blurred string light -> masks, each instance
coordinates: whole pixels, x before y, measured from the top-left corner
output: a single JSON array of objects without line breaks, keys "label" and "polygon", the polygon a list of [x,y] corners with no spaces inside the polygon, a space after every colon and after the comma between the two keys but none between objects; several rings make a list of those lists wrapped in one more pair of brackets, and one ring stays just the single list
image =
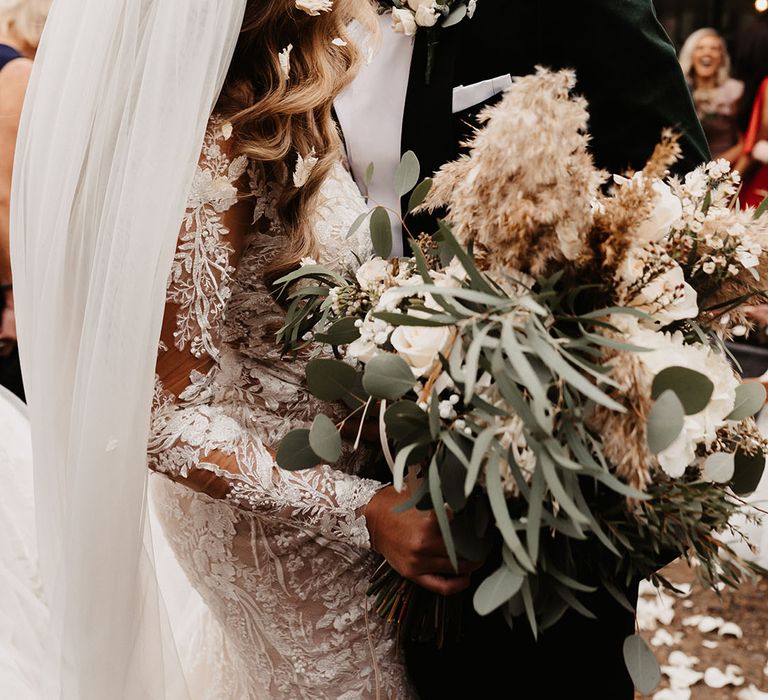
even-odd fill
[{"label": "blurred string light", "polygon": [[768,0],[755,0],[755,9],[759,12],[765,12],[768,8]]}]

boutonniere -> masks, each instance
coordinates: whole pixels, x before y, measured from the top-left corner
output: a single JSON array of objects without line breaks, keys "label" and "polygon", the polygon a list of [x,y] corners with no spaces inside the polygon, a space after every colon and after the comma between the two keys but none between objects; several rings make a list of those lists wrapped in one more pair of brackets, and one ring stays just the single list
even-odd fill
[{"label": "boutonniere", "polygon": [[476,8],[477,0],[378,0],[380,15],[391,11],[393,30],[408,36],[413,36],[422,29],[428,33],[428,44],[427,65],[425,79],[428,85],[431,78],[435,55],[439,40],[439,29],[446,28],[459,23],[466,18],[472,18]]}]

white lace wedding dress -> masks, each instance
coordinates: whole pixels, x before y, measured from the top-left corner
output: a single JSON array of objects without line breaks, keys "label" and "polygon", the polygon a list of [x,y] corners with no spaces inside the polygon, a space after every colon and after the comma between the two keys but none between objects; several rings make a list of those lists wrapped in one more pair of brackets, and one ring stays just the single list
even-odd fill
[{"label": "white lace wedding dress", "polygon": [[[275,216],[275,188],[261,181],[245,157],[229,158],[230,125],[212,119],[186,213],[168,289],[168,309],[161,352],[187,353],[194,366],[184,387],[172,393],[158,381],[149,449],[153,506],[179,563],[212,613],[215,625],[203,637],[197,665],[209,688],[191,690],[200,697],[314,699],[408,698],[412,696],[392,631],[369,608],[365,588],[380,559],[371,549],[362,508],[382,485],[357,475],[362,458],[351,453],[341,465],[298,472],[280,471],[272,455],[287,430],[308,425],[316,414],[329,409],[308,394],[303,385],[305,359],[282,357],[274,336],[284,317],[261,280],[264,268],[285,243]],[[339,270],[370,254],[367,230],[347,239],[348,227],[366,207],[350,176],[339,163],[324,184],[313,224],[321,262]],[[242,246],[233,238],[227,220],[246,191],[253,205],[253,225]]]},{"label": "white lace wedding dress", "polygon": [[48,622],[49,618],[38,570],[36,544],[30,428],[24,404],[0,386],[0,500],[0,643],[0,697],[16,700],[30,700],[39,698],[38,671],[46,636],[49,632]]}]

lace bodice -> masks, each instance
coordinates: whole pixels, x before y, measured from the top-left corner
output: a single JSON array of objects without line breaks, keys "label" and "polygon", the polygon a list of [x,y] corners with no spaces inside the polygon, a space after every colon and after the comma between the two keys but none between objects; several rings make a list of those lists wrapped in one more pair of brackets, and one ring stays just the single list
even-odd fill
[{"label": "lace bodice", "polygon": [[[258,170],[243,157],[229,157],[231,126],[215,118],[211,121],[186,211],[168,287],[166,316],[159,367],[169,362],[190,367],[187,380],[175,383],[173,392],[158,379],[149,448],[149,465],[158,475],[151,480],[157,511],[179,562],[215,616],[226,644],[227,673],[220,674],[211,698],[409,698],[410,692],[391,632],[367,608],[366,587],[379,559],[370,549],[365,520],[360,511],[382,484],[359,476],[360,457],[350,452],[337,469],[326,465],[298,473],[279,470],[272,457],[280,439],[292,428],[308,425],[318,412],[329,410],[310,395],[303,385],[305,359],[283,359],[274,339],[284,317],[263,283],[264,269],[286,243],[275,216],[276,186],[262,181]],[[347,230],[366,206],[352,180],[339,163],[323,185],[313,222],[321,262],[339,270],[371,254],[366,230],[347,239]]]}]

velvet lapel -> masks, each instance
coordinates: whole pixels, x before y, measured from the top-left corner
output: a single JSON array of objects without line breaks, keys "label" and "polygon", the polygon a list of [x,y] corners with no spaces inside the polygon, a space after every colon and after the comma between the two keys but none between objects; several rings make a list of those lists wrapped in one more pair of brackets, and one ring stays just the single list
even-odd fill
[{"label": "velvet lapel", "polygon": [[[454,80],[458,50],[464,22],[451,27],[437,30],[438,43],[434,60],[434,66],[430,82],[426,82],[426,72],[429,32],[420,30],[417,34],[411,66],[402,127],[402,153],[411,150],[415,152],[420,161],[422,178],[430,176],[454,155],[458,145],[454,143],[452,107]],[[434,232],[437,228],[435,217],[421,215],[406,217],[406,223],[414,236],[423,231]],[[407,198],[403,198],[403,211],[407,210]],[[407,256],[410,249],[406,240],[405,251]]]}]

